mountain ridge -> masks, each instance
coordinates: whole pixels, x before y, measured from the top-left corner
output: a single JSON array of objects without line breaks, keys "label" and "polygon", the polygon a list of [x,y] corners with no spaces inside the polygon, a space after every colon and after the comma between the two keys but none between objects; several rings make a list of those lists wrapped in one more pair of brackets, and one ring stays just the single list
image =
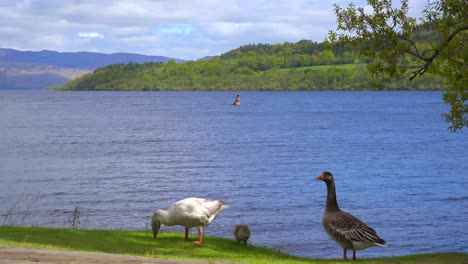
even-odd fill
[{"label": "mountain ridge", "polygon": [[185,60],[162,56],[155,56],[132,53],[113,53],[109,54],[103,53],[82,51],[78,52],[60,52],[51,50],[31,51],[23,51],[7,48],[0,48],[0,90],[31,90],[46,89],[51,86],[56,85],[62,85],[75,78],[82,76],[95,70],[113,64],[129,63],[166,62],[173,59],[176,62],[182,62]]}]

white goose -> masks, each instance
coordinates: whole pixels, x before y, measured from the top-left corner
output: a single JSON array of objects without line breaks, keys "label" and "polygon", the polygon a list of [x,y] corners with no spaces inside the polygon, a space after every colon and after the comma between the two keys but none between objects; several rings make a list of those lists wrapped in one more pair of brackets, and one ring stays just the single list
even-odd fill
[{"label": "white goose", "polygon": [[222,200],[211,200],[200,198],[186,198],[171,205],[168,210],[156,210],[153,215],[152,220],[152,227],[154,238],[155,240],[161,225],[162,224],[167,226],[180,225],[185,227],[185,240],[188,240],[188,230],[193,227],[198,227],[199,240],[193,243],[199,244],[203,244],[203,232],[202,228],[210,224],[221,212],[221,211],[227,207]]}]

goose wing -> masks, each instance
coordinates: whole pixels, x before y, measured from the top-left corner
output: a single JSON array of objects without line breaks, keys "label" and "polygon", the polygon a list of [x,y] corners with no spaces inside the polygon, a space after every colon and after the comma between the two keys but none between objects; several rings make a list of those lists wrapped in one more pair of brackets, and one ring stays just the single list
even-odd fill
[{"label": "goose wing", "polygon": [[200,201],[201,205],[200,209],[201,211],[200,213],[208,217],[209,221],[210,222],[214,220],[224,208],[224,202],[221,200],[210,200],[202,199],[204,200]]},{"label": "goose wing", "polygon": [[359,219],[348,213],[341,211],[332,217],[328,218],[328,224],[332,232],[344,238],[348,241],[353,242],[365,243],[380,244],[386,244],[377,234],[374,229],[373,229]]},{"label": "goose wing", "polygon": [[187,198],[173,204],[169,209],[171,215],[176,218],[175,221],[187,227],[203,226],[207,225],[213,221],[221,211],[223,207],[223,202],[220,200],[209,200],[201,198]]}]

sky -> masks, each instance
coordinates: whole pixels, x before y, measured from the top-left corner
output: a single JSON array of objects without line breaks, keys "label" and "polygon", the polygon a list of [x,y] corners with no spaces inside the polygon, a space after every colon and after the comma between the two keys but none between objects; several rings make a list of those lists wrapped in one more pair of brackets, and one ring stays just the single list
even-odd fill
[{"label": "sky", "polygon": [[[124,52],[168,57],[187,60],[194,60],[208,56],[218,55],[246,44],[295,42],[304,39],[320,42],[326,39],[329,30],[335,29],[336,21],[333,11],[333,3],[345,7],[352,0],[172,0],[140,0],[136,1],[122,0],[0,0],[0,48],[8,48],[26,51],[54,50],[61,52],[72,52],[83,51],[107,53]],[[418,14],[426,4],[426,0],[410,0],[410,13]],[[357,6],[365,6],[366,0],[353,0]]]}]

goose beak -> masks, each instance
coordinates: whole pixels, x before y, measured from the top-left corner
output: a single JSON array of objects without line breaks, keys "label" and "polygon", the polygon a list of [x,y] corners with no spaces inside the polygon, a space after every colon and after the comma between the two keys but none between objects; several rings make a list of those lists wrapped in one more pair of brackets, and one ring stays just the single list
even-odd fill
[{"label": "goose beak", "polygon": [[318,180],[322,180],[323,182],[324,177],[323,179],[323,174],[321,174],[315,178]]}]

